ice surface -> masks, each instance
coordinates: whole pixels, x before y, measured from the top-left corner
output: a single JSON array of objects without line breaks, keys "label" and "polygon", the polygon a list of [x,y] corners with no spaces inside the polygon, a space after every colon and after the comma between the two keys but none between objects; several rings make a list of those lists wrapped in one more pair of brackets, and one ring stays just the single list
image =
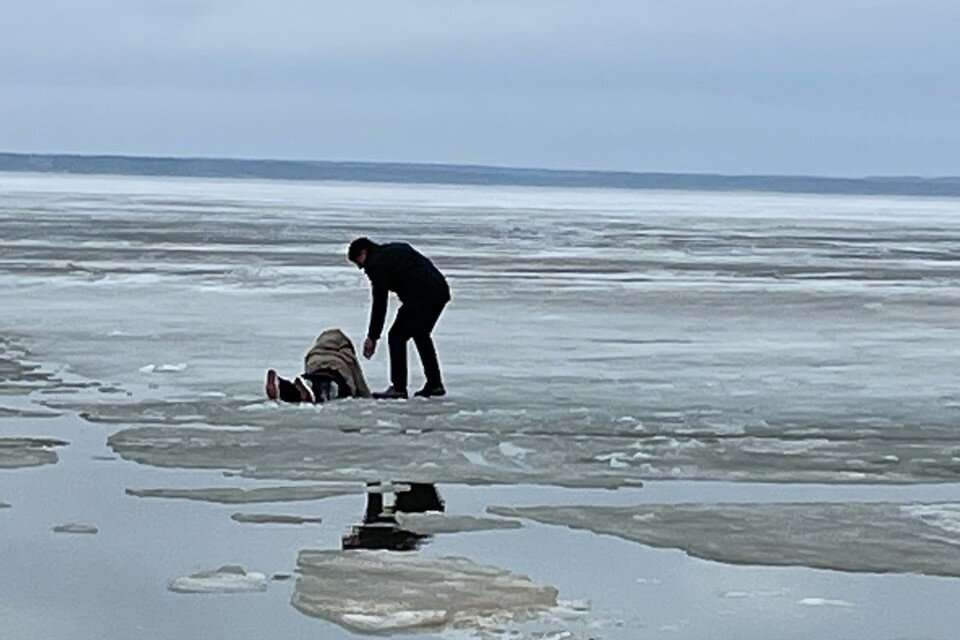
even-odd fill
[{"label": "ice surface", "polygon": [[[954,365],[960,355],[960,329],[953,318],[960,295],[956,272],[960,227],[953,200],[845,196],[724,194],[385,185],[5,176],[0,213],[0,292],[19,300],[0,320],[0,332],[31,348],[33,359],[63,364],[59,369],[25,370],[29,357],[3,354],[1,392],[50,391],[48,406],[82,412],[92,421],[129,426],[211,425],[396,431],[434,438],[427,456],[407,456],[404,471],[453,481],[618,486],[659,478],[861,483],[954,482],[960,480],[960,381]],[[407,240],[425,251],[449,275],[454,298],[435,332],[451,395],[445,400],[379,406],[351,401],[336,407],[280,407],[259,401],[264,370],[271,366],[297,374],[303,353],[320,329],[338,325],[353,337],[364,335],[370,285],[344,258],[344,245],[359,227],[374,238]],[[394,470],[382,448],[362,443],[348,466],[264,460],[255,450],[239,452],[221,466],[172,434],[171,453],[182,453],[186,466],[237,469],[258,476],[331,478]],[[65,370],[131,395],[126,405],[117,393],[90,395],[48,380]],[[145,450],[161,441],[149,431],[143,452],[125,451],[127,458],[171,466],[173,457]],[[140,375],[146,364],[188,365],[174,375]],[[383,354],[365,367],[372,384],[386,375]],[[275,446],[270,436],[242,444]],[[462,460],[443,452],[462,450]]]},{"label": "ice surface", "polygon": [[241,513],[234,513],[231,517],[232,520],[242,523],[263,524],[299,524],[322,523],[321,518],[317,517],[302,516],[285,514]]},{"label": "ice surface", "polygon": [[633,507],[490,507],[489,512],[503,516],[529,518],[543,523],[563,525],[616,536],[651,546],[680,549],[695,557],[734,564],[791,565],[855,572],[908,573],[960,577],[960,529],[930,524],[924,514],[957,512],[957,504],[908,505],[889,503],[843,503],[689,504],[650,504]]},{"label": "ice surface", "polygon": [[535,584],[529,578],[494,567],[479,565],[468,559],[450,557],[432,558],[413,553],[400,554],[384,551],[325,551],[303,550],[298,557],[298,578],[291,604],[305,614],[326,619],[357,633],[393,633],[407,629],[434,628],[444,626],[480,626],[484,619],[528,616],[557,605],[557,592],[554,588]]},{"label": "ice surface", "polygon": [[84,534],[96,534],[99,532],[99,528],[91,524],[75,523],[67,523],[54,526],[53,531],[57,533]]},{"label": "ice surface", "polygon": [[[109,438],[109,445],[125,459],[158,466],[234,470],[248,477],[335,481],[392,478],[422,482],[491,483],[527,483],[590,487],[638,486],[645,479],[705,479],[861,483],[949,482],[960,474],[960,445],[943,440],[947,431],[931,429],[911,440],[896,432],[870,428],[851,431],[818,429],[814,438],[789,428],[759,428],[728,436],[709,432],[678,435],[624,433],[611,424],[586,424],[575,434],[570,427],[584,420],[559,417],[541,422],[526,417],[515,420],[492,414],[461,427],[451,405],[431,406],[429,413],[417,407],[383,409],[397,413],[399,428],[378,428],[370,417],[349,410],[319,413],[298,411],[287,412],[281,419],[227,408],[202,414],[209,423],[222,426],[259,426],[241,431],[172,426],[193,419],[201,407],[169,406],[159,409],[170,426],[161,428],[144,427],[121,430]],[[135,404],[120,411],[103,405],[82,407],[88,418],[130,423],[145,409]],[[503,441],[533,451],[521,457],[504,454]],[[430,429],[417,433],[414,425],[431,425]]]},{"label": "ice surface", "polygon": [[0,437],[0,469],[8,469],[53,464],[58,461],[58,457],[51,447],[65,446],[70,443],[53,438],[15,437]]},{"label": "ice surface", "polygon": [[423,535],[431,535],[443,533],[451,533],[520,528],[522,524],[516,520],[493,518],[484,518],[472,516],[451,515],[440,513],[397,513],[395,517],[399,526],[404,530]]},{"label": "ice surface", "polygon": [[177,578],[171,581],[168,586],[168,590],[180,593],[233,593],[266,591],[268,583],[265,574],[245,571],[242,567],[233,565],[225,565],[215,570],[203,571],[184,577]]}]

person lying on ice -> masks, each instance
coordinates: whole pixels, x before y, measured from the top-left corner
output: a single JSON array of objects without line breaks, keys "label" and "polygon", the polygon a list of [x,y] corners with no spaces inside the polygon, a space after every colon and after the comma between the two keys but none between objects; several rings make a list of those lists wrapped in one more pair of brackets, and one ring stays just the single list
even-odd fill
[{"label": "person lying on ice", "polygon": [[363,375],[353,344],[340,329],[330,329],[321,333],[313,346],[305,356],[304,373],[296,377],[292,382],[279,377],[276,370],[271,369],[267,372],[266,385],[266,393],[269,399],[295,403],[305,402],[318,403],[340,398],[353,397],[369,398],[371,394]]}]

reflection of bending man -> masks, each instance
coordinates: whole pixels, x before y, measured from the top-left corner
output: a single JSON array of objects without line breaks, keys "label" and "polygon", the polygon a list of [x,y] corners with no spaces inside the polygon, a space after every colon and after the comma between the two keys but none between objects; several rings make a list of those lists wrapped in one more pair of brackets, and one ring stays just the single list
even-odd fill
[{"label": "reflection of bending man", "polygon": [[445,505],[434,484],[410,483],[406,491],[396,491],[393,505],[385,507],[382,490],[378,487],[379,483],[368,483],[367,501],[362,524],[353,526],[350,534],[342,538],[342,549],[385,549],[397,551],[407,551],[416,549],[424,542],[428,541],[431,536],[412,532],[404,529],[398,525],[395,513],[412,513],[445,512]]},{"label": "reflection of bending man", "polygon": [[292,382],[278,376],[276,370],[270,369],[267,374],[266,385],[266,393],[270,399],[296,403],[303,402],[315,403],[344,397],[370,397],[370,393],[359,364],[353,344],[345,334],[338,329],[330,329],[322,332],[304,358],[304,373],[296,377]]},{"label": "reflection of bending man", "polygon": [[391,385],[386,391],[372,394],[374,398],[382,399],[407,398],[407,340],[413,339],[423,366],[427,384],[414,395],[424,397],[441,396],[445,395],[437,356],[431,334],[445,306],[451,299],[449,286],[443,275],[430,260],[405,243],[390,243],[379,245],[364,237],[352,241],[347,255],[351,261],[366,272],[373,288],[373,300],[368,334],[363,351],[365,358],[373,357],[385,321],[388,292],[396,293],[402,304],[388,335],[391,371]]}]

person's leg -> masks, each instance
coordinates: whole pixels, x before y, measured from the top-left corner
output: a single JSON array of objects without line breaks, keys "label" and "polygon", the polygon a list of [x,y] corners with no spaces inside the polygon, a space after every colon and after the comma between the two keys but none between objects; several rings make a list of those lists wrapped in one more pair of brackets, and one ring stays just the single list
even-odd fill
[{"label": "person's leg", "polygon": [[445,304],[441,304],[436,306],[424,308],[418,315],[415,332],[413,337],[422,365],[426,381],[424,389],[442,389],[443,385],[437,353],[430,334],[438,321]]},{"label": "person's leg", "polygon": [[331,369],[320,369],[313,372],[301,374],[301,378],[309,383],[316,401],[321,403],[330,400],[346,397],[350,397],[352,395],[342,375],[338,372]]},{"label": "person's leg", "polygon": [[278,397],[280,401],[291,403],[300,403],[302,400],[302,394],[295,384],[295,383],[278,376],[277,381]]},{"label": "person's leg", "polygon": [[394,322],[388,334],[388,340],[390,356],[390,375],[392,388],[400,392],[406,392],[408,375],[406,346],[408,341],[412,336],[415,330],[416,316],[407,305],[402,305],[398,311]]},{"label": "person's leg", "polygon": [[422,365],[426,381],[426,386],[433,387],[442,387],[442,379],[438,359],[433,341],[429,333],[421,333],[413,337]]}]

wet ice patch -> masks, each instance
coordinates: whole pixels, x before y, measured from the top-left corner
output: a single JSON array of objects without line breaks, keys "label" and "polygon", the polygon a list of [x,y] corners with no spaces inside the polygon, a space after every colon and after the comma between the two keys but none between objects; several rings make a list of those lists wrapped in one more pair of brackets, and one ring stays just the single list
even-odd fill
[{"label": "wet ice patch", "polygon": [[721,597],[729,599],[749,599],[778,598],[786,596],[788,592],[785,590],[771,590],[767,591],[728,591],[721,594]]},{"label": "wet ice patch", "polygon": [[476,627],[484,625],[484,620],[532,616],[557,605],[556,588],[537,585],[528,578],[499,568],[477,564],[465,558],[433,558],[412,554],[399,554],[381,551],[366,552],[304,550],[298,557],[299,576],[292,600],[292,605],[305,614],[325,619],[356,633],[390,633],[409,630],[456,626]]},{"label": "wet ice patch", "polygon": [[[526,517],[542,523],[563,525],[619,537],[655,547],[680,549],[694,557],[734,564],[799,566],[855,572],[908,573],[960,577],[960,530],[952,519],[956,511],[956,504],[907,505],[888,503],[721,503],[717,504],[650,504],[631,507],[530,507],[518,508],[490,507],[487,512],[506,517]],[[935,534],[931,534],[930,519],[939,527]]]},{"label": "wet ice patch", "polygon": [[215,570],[203,571],[184,577],[174,579],[168,585],[168,590],[180,593],[229,593],[258,592],[267,590],[267,580],[264,574],[256,572],[247,572],[242,567],[233,565],[225,565]]}]

